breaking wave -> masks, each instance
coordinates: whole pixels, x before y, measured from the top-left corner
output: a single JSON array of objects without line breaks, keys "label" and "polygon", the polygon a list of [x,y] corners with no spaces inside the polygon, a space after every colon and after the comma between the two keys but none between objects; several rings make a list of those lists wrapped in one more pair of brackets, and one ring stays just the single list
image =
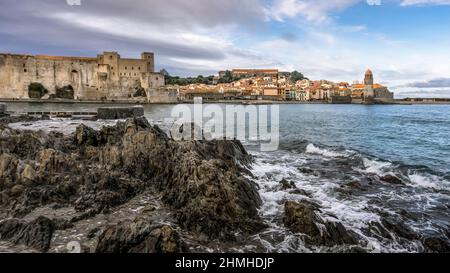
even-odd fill
[{"label": "breaking wave", "polygon": [[[443,201],[450,202],[448,191],[450,188],[448,182],[442,177],[418,171],[412,166],[405,167],[399,164],[362,154],[356,151],[323,148],[316,144],[307,143],[304,149],[282,150],[272,153],[251,152],[255,159],[252,172],[259,186],[263,204],[259,212],[270,228],[254,237],[268,252],[317,252],[354,251],[355,247],[361,248],[367,252],[423,252],[423,245],[419,239],[406,239],[391,233],[392,238],[386,238],[373,231],[373,226],[383,224],[387,215],[400,223],[404,223],[413,230],[424,236],[430,234],[441,236],[447,227],[439,221],[434,222],[432,218],[445,218],[450,221],[449,208],[441,206]],[[284,202],[307,200],[321,205],[321,217],[342,223],[345,228],[354,232],[361,238],[358,246],[343,246],[327,247],[307,244],[304,240],[304,236],[290,232],[283,224]],[[291,189],[284,189],[279,185],[282,180],[292,181],[297,189],[302,189],[301,194]],[[380,179],[388,175],[396,177],[403,185],[395,185],[384,182]],[[447,191],[436,193],[436,189]]]}]

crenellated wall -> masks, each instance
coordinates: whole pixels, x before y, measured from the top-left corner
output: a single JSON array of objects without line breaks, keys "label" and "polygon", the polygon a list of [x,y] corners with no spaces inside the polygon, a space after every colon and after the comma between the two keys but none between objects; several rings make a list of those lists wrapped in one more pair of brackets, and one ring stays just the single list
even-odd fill
[{"label": "crenellated wall", "polygon": [[83,100],[116,99],[124,99],[134,95],[136,89],[141,88],[147,90],[164,86],[164,76],[158,73],[154,73],[154,59],[152,53],[143,53],[142,59],[121,59],[119,54],[112,52],[106,52],[96,58],[22,55],[10,54],[0,54],[0,98],[17,99],[28,99],[28,85],[33,82],[41,83],[49,92],[43,97],[44,99],[56,94],[56,89],[70,85],[74,90],[74,99]]}]

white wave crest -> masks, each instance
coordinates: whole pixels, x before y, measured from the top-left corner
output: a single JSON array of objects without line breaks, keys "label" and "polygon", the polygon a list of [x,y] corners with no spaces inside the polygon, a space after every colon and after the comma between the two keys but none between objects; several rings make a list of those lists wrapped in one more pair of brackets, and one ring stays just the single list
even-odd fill
[{"label": "white wave crest", "polygon": [[306,148],[306,153],[309,154],[314,154],[321,155],[325,157],[329,157],[333,158],[338,157],[343,157],[347,156],[347,154],[329,150],[321,148],[318,147],[313,144],[308,144]]}]

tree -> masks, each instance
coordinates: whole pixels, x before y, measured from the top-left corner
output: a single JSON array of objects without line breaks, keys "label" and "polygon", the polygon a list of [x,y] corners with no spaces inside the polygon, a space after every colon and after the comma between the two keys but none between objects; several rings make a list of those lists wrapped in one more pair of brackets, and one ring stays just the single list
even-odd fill
[{"label": "tree", "polygon": [[298,82],[296,81],[307,79],[303,74],[297,71],[292,71],[290,77],[290,81],[293,83]]}]

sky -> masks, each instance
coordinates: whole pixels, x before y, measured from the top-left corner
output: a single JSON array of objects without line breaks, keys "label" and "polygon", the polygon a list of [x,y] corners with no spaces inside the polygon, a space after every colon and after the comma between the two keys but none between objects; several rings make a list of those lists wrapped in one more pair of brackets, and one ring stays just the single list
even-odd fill
[{"label": "sky", "polygon": [[365,70],[369,68],[374,72],[375,81],[388,86],[399,97],[450,97],[450,0],[127,0],[0,0],[0,52],[9,53],[82,56],[95,56],[104,51],[118,51],[122,57],[138,58],[143,51],[155,52],[157,69],[166,69],[171,75],[188,76],[217,74],[219,70],[238,68],[278,68],[284,71],[298,70],[310,78],[352,82],[357,80],[362,81]]}]

